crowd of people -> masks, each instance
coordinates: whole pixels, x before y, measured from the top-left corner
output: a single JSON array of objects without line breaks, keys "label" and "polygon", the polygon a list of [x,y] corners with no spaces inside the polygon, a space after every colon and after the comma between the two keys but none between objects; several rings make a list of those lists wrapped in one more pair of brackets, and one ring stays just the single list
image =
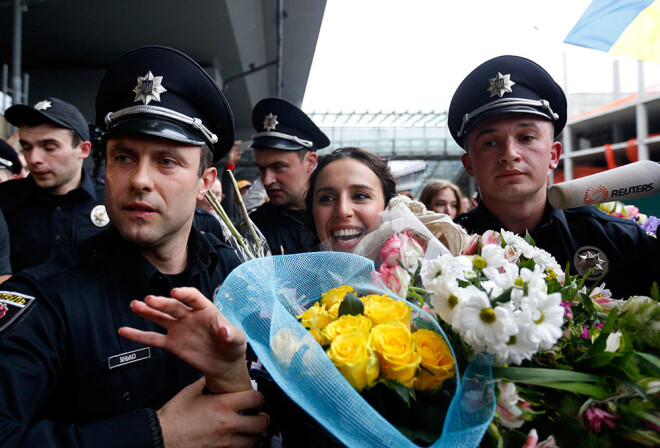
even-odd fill
[{"label": "crowd of people", "polygon": [[[179,51],[164,47],[143,47],[124,54],[107,69],[96,96],[96,124],[102,128],[106,155],[105,180],[92,179],[82,167],[92,148],[87,123],[75,106],[52,97],[31,105],[12,105],[4,117],[17,128],[29,175],[19,180],[21,164],[16,151],[0,142],[0,201],[0,379],[0,445],[7,447],[101,447],[270,446],[309,446],[310,440],[341,444],[283,396],[249,347],[241,329],[232,325],[210,301],[215,289],[240,262],[204,196],[211,190],[238,223],[240,216],[229,178],[215,167],[227,155],[226,169],[233,170],[239,157],[231,110],[218,86],[197,63]],[[553,254],[561,264],[594,280],[604,277],[613,293],[621,297],[648,293],[660,270],[658,243],[633,222],[607,215],[589,207],[567,210],[553,209],[547,201],[548,173],[557,166],[562,148],[557,138],[566,123],[566,99],[562,90],[544,69],[526,58],[506,56],[488,60],[469,74],[455,92],[449,110],[448,127],[454,139],[465,151],[461,162],[479,186],[479,201],[473,205],[452,181],[435,180],[424,187],[418,199],[431,211],[447,215],[470,233],[504,229],[523,235],[528,231],[539,246]],[[268,200],[250,214],[275,255],[322,250],[350,251],[381,224],[381,214],[396,193],[396,182],[384,160],[364,149],[347,147],[319,156],[316,152],[331,145],[329,139],[298,107],[281,98],[265,98],[254,106],[252,147],[261,178],[240,183],[241,193],[261,183]],[[585,271],[579,261],[596,259]]]}]

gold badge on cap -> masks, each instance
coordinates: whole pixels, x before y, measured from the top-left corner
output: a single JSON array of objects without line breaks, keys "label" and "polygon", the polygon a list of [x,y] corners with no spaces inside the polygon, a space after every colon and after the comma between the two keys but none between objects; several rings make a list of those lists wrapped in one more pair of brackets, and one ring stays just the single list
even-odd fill
[{"label": "gold badge on cap", "polygon": [[596,280],[602,277],[607,271],[609,267],[609,260],[602,250],[593,246],[584,246],[576,251],[573,258],[574,265],[579,275],[584,275],[588,272],[591,271],[587,278],[589,280]]},{"label": "gold badge on cap", "polygon": [[264,118],[264,120],[263,124],[265,131],[269,131],[274,130],[276,129],[276,125],[280,123],[277,120],[277,115],[272,115],[274,114],[270,113]]},{"label": "gold badge on cap", "polygon": [[108,225],[110,221],[109,217],[107,213],[104,205],[96,205],[92,210],[90,216],[92,222],[95,226],[100,227],[104,227]]},{"label": "gold badge on cap", "polygon": [[154,76],[150,70],[146,75],[137,77],[137,84],[133,91],[136,95],[134,102],[142,101],[147,106],[152,99],[160,103],[160,94],[168,91],[161,85],[163,78],[162,76]]},{"label": "gold badge on cap", "polygon": [[46,110],[52,107],[52,102],[48,100],[42,100],[35,104],[34,108],[37,110],[41,111],[42,110]]},{"label": "gold badge on cap", "polygon": [[512,86],[516,84],[516,83],[510,80],[510,74],[503,75],[498,72],[497,76],[493,78],[489,79],[489,88],[487,89],[490,93],[490,97],[497,95],[501,98],[505,93],[512,93]]}]

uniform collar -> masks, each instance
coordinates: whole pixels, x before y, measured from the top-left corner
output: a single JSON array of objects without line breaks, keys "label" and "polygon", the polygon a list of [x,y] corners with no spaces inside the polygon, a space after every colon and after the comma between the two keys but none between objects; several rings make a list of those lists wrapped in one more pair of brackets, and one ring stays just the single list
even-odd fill
[{"label": "uniform collar", "polygon": [[91,177],[83,167],[82,172],[81,183],[78,188],[83,190],[87,192],[93,199],[99,199],[97,196],[96,191],[94,187],[93,181]]},{"label": "uniform collar", "polygon": [[[478,206],[466,214],[472,223],[475,233],[483,234],[486,230],[495,230],[499,232],[504,226],[499,220],[486,206],[482,201],[479,201]],[[557,222],[568,231],[568,224],[564,210],[554,209],[546,199],[546,203],[542,219],[536,229],[529,233],[533,236],[535,232],[544,228],[553,222]]]},{"label": "uniform collar", "polygon": [[95,200],[102,199],[97,197],[97,195],[92,178],[89,175],[83,167],[81,177],[81,182],[78,187],[63,195],[53,195],[47,192],[38,186],[30,174],[26,179],[28,184],[34,193],[40,196],[50,198],[61,198],[70,196],[73,193],[79,191],[84,191],[88,195]]},{"label": "uniform collar", "polygon": [[[157,268],[147,261],[133,244],[126,242],[115,228],[111,227],[108,231],[110,233],[109,250],[113,255],[112,262],[117,264],[122,275],[140,291],[145,295],[150,294],[168,294],[172,286],[167,275],[160,273]],[[212,245],[202,237],[198,230],[193,227],[188,240],[188,260],[186,268],[182,274],[190,280],[207,269],[215,269],[218,256]]]}]

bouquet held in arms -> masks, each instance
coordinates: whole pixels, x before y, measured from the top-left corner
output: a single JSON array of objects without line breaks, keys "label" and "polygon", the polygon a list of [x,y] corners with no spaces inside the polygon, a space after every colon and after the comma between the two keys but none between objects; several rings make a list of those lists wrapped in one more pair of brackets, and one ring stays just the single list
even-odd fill
[{"label": "bouquet held in arms", "polygon": [[455,360],[450,348],[441,333],[423,328],[416,328],[415,322],[411,320],[412,306],[383,294],[370,294],[358,298],[352,286],[342,285],[322,294],[322,299],[297,317],[324,349],[329,358],[348,382],[379,412],[411,439],[429,444],[439,438],[444,417],[455,389],[455,381],[443,388],[444,381],[456,377]]},{"label": "bouquet held in arms", "polygon": [[481,446],[512,447],[591,446],[657,446],[660,442],[660,360],[654,355],[660,346],[660,311],[657,286],[650,297],[632,297],[626,300],[614,300],[604,284],[585,286],[585,277],[573,277],[563,272],[549,253],[536,247],[529,236],[525,238],[503,230],[473,236],[466,246],[466,256],[425,259],[420,273],[424,287],[431,292],[430,304],[441,320],[460,361],[465,349],[490,352],[499,364],[492,369],[497,382],[497,413]]},{"label": "bouquet held in arms", "polygon": [[400,299],[379,281],[372,260],[352,254],[337,252],[317,252],[255,259],[242,264],[230,274],[216,294],[215,303],[227,318],[244,329],[249,343],[275,382],[289,397],[346,446],[401,447],[431,446],[436,447],[477,447],[493,417],[495,403],[489,357],[477,355],[459,379],[456,360],[436,319],[415,305]]}]

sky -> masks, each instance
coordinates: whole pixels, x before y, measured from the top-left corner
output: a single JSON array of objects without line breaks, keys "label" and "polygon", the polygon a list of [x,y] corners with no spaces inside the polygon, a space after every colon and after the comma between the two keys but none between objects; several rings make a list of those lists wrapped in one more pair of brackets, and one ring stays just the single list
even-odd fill
[{"label": "sky", "polygon": [[[562,43],[591,1],[584,0],[328,0],[303,102],[305,112],[445,111],[456,88],[468,73],[487,59],[505,54],[524,56],[542,65],[568,93],[611,93],[613,86],[613,59],[619,59],[621,92],[636,92],[638,84],[638,62],[630,58],[612,56],[607,53]],[[660,63],[644,62],[645,85],[660,84]]]}]

